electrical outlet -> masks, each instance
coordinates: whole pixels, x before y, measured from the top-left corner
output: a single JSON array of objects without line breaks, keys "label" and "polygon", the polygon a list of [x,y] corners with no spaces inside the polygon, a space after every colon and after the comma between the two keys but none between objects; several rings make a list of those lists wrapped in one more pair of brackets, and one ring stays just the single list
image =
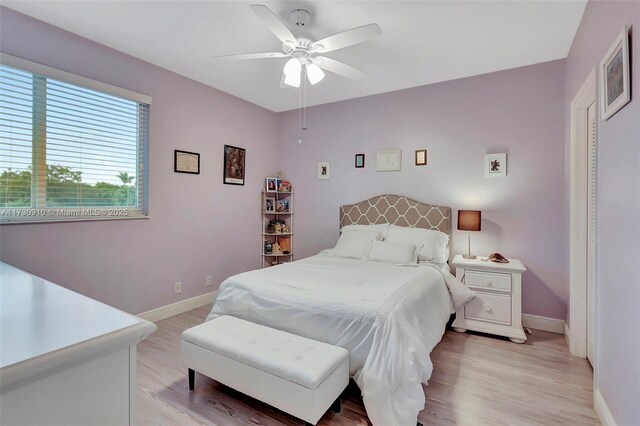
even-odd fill
[{"label": "electrical outlet", "polygon": [[178,294],[182,292],[182,283],[180,282],[175,282],[174,287],[174,294]]},{"label": "electrical outlet", "polygon": [[206,275],[206,286],[212,286],[213,284],[213,279],[212,275],[208,275],[207,277]]}]

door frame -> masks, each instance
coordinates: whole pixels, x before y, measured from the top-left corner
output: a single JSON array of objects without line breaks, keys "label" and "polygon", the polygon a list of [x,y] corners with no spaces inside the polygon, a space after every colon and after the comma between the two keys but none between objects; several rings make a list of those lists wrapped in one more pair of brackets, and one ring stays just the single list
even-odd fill
[{"label": "door frame", "polygon": [[[569,218],[570,234],[569,260],[570,274],[569,349],[572,354],[583,358],[587,358],[587,305],[588,231],[588,212],[587,208],[589,199],[588,188],[589,146],[584,142],[587,138],[588,127],[586,109],[596,101],[596,72],[594,68],[584,82],[571,103],[570,112],[571,116],[570,127],[571,136],[570,155],[570,214]],[[596,322],[594,339],[597,349],[597,320]],[[594,315],[597,319],[597,303],[594,303]],[[598,351],[594,351],[594,364]],[[594,293],[597,301],[597,284]],[[596,121],[598,116],[596,107]]]}]

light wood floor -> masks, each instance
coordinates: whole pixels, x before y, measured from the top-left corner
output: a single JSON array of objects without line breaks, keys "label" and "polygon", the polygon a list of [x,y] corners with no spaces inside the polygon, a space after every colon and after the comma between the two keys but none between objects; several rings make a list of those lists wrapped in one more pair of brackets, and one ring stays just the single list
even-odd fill
[{"label": "light wood floor", "polygon": [[[570,356],[563,335],[534,330],[525,345],[519,345],[503,339],[481,335],[448,331],[431,355],[435,370],[428,386],[424,387],[427,398],[426,407],[418,416],[423,425],[561,425],[585,425],[600,424],[592,407],[592,371],[587,361]],[[143,425],[302,425],[302,421],[218,383],[197,373],[195,392],[188,391],[187,371],[180,362],[179,345],[182,331],[203,321],[210,309],[210,305],[159,322],[157,331],[138,346],[138,424]],[[341,414],[329,412],[320,420],[320,425],[369,425],[358,388],[352,384],[347,390]]]}]

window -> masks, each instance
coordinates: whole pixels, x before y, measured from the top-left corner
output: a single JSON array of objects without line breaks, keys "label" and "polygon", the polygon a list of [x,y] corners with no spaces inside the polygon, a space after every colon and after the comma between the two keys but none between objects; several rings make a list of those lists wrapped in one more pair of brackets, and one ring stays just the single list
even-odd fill
[{"label": "window", "polygon": [[150,98],[102,83],[2,54],[0,69],[0,223],[146,217],[148,213],[147,200],[147,170],[148,126]]}]

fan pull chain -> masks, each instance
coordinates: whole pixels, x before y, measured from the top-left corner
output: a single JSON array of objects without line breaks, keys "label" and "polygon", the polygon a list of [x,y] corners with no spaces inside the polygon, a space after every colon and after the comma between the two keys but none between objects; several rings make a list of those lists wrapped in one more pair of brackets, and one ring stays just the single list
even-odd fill
[{"label": "fan pull chain", "polygon": [[299,136],[298,143],[302,145],[302,129],[303,125],[302,120],[302,91],[300,88],[299,93],[299,111],[298,109],[299,115]]}]

